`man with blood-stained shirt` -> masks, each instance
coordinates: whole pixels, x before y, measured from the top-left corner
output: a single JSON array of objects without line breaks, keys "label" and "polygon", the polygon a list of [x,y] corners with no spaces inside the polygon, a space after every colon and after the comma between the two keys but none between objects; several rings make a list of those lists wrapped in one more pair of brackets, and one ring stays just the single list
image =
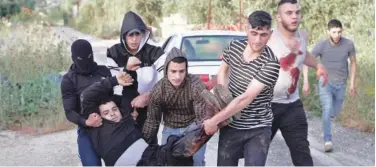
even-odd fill
[{"label": "man with blood-stained shirt", "polygon": [[296,0],[281,0],[278,5],[278,9],[276,17],[277,22],[277,26],[273,31],[273,33],[267,44],[271,49],[280,62],[280,68],[278,80],[274,88],[272,104],[272,109],[274,118],[272,125],[272,139],[278,130],[280,130],[290,151],[292,160],[295,166],[312,166],[313,164],[312,158],[310,154],[309,143],[307,139],[308,131],[308,125],[302,102],[299,97],[298,81],[303,64],[313,68],[317,69],[316,75],[324,78],[323,84],[326,84],[327,78],[327,73],[323,66],[317,63],[307,50],[308,36],[307,32],[298,29],[301,19],[301,14],[300,7]]}]

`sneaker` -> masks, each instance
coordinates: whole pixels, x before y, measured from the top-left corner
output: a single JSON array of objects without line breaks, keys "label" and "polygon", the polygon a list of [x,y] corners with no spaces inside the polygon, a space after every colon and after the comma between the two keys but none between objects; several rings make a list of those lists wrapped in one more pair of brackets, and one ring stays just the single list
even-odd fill
[{"label": "sneaker", "polygon": [[325,142],[325,144],[324,148],[325,152],[331,152],[333,150],[332,143],[330,140],[329,142]]}]

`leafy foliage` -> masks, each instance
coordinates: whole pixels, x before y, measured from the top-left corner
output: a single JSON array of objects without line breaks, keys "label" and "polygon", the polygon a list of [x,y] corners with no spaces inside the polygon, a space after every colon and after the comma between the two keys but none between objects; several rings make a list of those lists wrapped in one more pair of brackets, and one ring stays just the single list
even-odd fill
[{"label": "leafy foliage", "polygon": [[145,21],[147,25],[154,25],[152,24],[157,23],[160,21],[162,14],[162,0],[144,0],[142,1],[138,1],[136,5],[136,10],[141,14]]},{"label": "leafy foliage", "polygon": [[[0,24],[0,92],[1,99],[0,104],[0,127],[16,121],[21,122],[26,119],[33,121],[32,117],[37,115],[41,122],[37,126],[44,123],[48,119],[52,120],[52,117],[63,115],[59,82],[59,72],[64,71],[69,67],[70,61],[68,54],[68,46],[58,38],[53,29],[41,25],[36,22],[20,23],[12,25],[3,20]],[[66,121],[63,116],[58,118],[64,118],[56,121]]]},{"label": "leafy foliage", "polygon": [[0,3],[0,17],[6,17],[17,14],[20,12],[21,12],[21,7],[25,7],[30,9],[34,9],[36,2],[35,0],[2,0]]}]

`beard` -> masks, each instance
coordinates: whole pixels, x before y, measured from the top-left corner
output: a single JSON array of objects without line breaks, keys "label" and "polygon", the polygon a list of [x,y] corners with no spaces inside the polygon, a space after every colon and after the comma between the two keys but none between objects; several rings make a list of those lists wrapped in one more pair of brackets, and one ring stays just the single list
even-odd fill
[{"label": "beard", "polygon": [[283,28],[284,27],[287,31],[292,32],[292,33],[297,31],[298,26],[295,28],[290,28],[286,22],[284,21],[281,22]]},{"label": "beard", "polygon": [[329,35],[330,40],[335,44],[338,44],[340,40],[340,38],[337,42],[330,36]]}]

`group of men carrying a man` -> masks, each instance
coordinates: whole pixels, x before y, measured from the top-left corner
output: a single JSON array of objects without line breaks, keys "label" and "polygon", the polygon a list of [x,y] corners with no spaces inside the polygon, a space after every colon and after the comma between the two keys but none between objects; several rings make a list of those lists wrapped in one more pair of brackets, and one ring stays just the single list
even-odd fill
[{"label": "group of men carrying a man", "polygon": [[[270,143],[279,129],[289,148],[294,165],[312,166],[313,162],[310,153],[308,139],[308,125],[303,105],[299,96],[298,84],[300,73],[303,69],[304,81],[303,93],[308,93],[307,67],[315,68],[319,82],[320,100],[323,107],[323,115],[325,151],[332,151],[330,127],[330,117],[338,116],[342,106],[348,73],[347,58],[351,60],[350,89],[355,96],[355,48],[351,40],[341,37],[342,25],[338,20],[332,19],[328,24],[329,39],[320,41],[313,49],[312,54],[307,50],[308,40],[308,33],[298,29],[301,21],[301,10],[296,0],[280,0],[276,17],[277,28],[272,29],[272,15],[262,10],[251,13],[248,18],[247,39],[231,41],[222,53],[222,61],[217,77],[218,84],[223,86],[234,99],[213,116],[208,117],[207,97],[201,96],[206,87],[197,76],[189,74],[188,63],[185,53],[175,47],[167,54],[161,48],[147,44],[150,33],[140,16],[132,12],[127,12],[124,17],[120,35],[120,42],[107,50],[107,66],[97,65],[93,59],[93,52],[89,42],[81,39],[74,42],[71,47],[73,63],[68,73],[64,75],[61,85],[63,104],[68,120],[78,125],[77,138],[79,155],[84,166],[100,166],[102,158],[107,165],[112,166],[152,165],[205,166],[205,144],[195,151],[193,156],[181,157],[174,156],[174,143],[187,135],[192,124],[200,125],[207,136],[211,136],[219,130],[218,154],[217,166],[237,166],[239,158],[244,158],[246,166],[265,166]],[[161,145],[157,144],[157,135],[162,119],[164,124]],[[163,75],[159,77],[156,70],[163,67]],[[316,62],[313,56],[320,56],[322,64]],[[220,123],[231,120],[226,126],[219,128]]]}]

